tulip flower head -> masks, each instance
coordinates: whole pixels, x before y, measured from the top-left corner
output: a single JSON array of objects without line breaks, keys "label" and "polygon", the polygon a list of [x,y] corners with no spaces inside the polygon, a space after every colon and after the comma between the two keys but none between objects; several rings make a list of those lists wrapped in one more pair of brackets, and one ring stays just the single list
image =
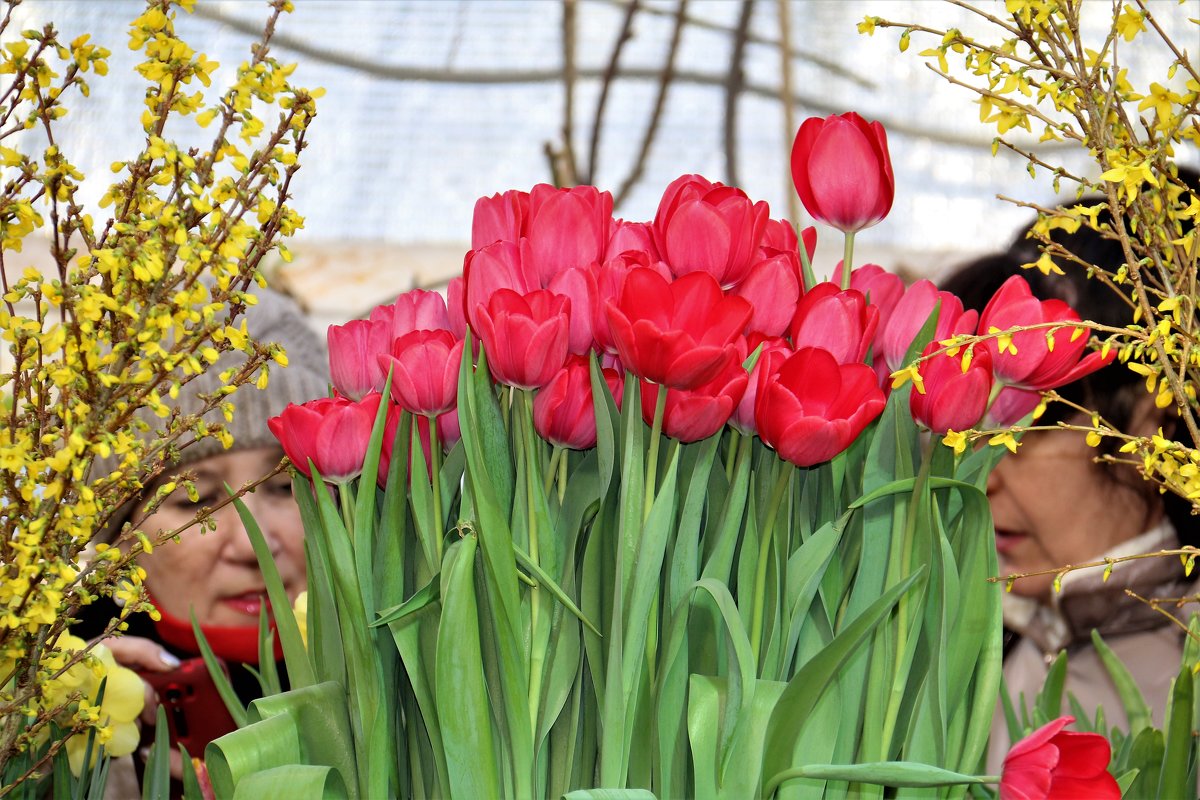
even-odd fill
[{"label": "tulip flower head", "polygon": [[381,394],[373,393],[356,402],[344,397],[323,398],[309,401],[301,405],[289,404],[281,414],[268,420],[268,427],[278,440],[293,466],[306,476],[312,477],[310,462],[316,467],[324,481],[340,484],[355,478],[361,473],[371,433],[381,400]]},{"label": "tulip flower head", "polygon": [[[534,428],[540,436],[558,446],[578,450],[588,449],[596,445],[597,435],[589,362],[586,358],[573,355],[551,381],[538,392],[533,404]],[[603,369],[602,374],[619,410],[622,402],[623,375],[612,369]]]},{"label": "tulip flower head", "polygon": [[[1007,385],[1027,390],[1040,391],[1056,388],[1079,379],[1111,363],[1117,357],[1115,352],[1105,355],[1099,352],[1087,353],[1087,329],[1067,324],[1051,332],[1050,328],[1036,328],[986,340],[986,346],[992,353],[996,378]],[[978,329],[980,334],[998,333],[1019,327],[1056,322],[1068,323],[1079,321],[1079,316],[1068,304],[1058,299],[1038,300],[1023,277],[1015,274],[1005,282],[988,303],[980,316]]]},{"label": "tulip flower head", "polygon": [[960,432],[976,426],[986,411],[993,383],[990,351],[978,346],[969,356],[965,350],[954,355],[947,353],[931,354],[942,348],[935,340],[927,346],[923,354],[931,357],[921,363],[919,370],[922,380],[920,385],[912,388],[909,400],[913,419],[940,435],[952,430]]},{"label": "tulip flower head", "polygon": [[327,337],[331,381],[339,393],[357,401],[372,391],[382,390],[386,375],[378,360],[378,356],[389,351],[392,340],[392,325],[390,320],[353,320],[343,325],[332,325],[328,328]]},{"label": "tulip flower head", "polygon": [[695,442],[712,436],[727,423],[741,400],[748,384],[748,374],[739,362],[731,361],[724,370],[711,380],[691,390],[672,389],[645,381],[641,381],[640,388],[643,421],[652,426],[658,392],[667,392],[661,429],[665,435],[685,443]]},{"label": "tulip flower head", "polygon": [[878,323],[878,309],[867,302],[862,293],[853,289],[843,290],[833,283],[823,282],[804,294],[797,305],[789,330],[791,341],[796,350],[809,347],[818,347],[832,354],[839,363],[851,363],[862,362],[873,340]]},{"label": "tulip flower head", "polygon": [[860,363],[841,364],[825,349],[810,347],[798,351],[783,362],[776,371],[763,373],[758,384],[755,413],[756,426],[762,440],[777,451],[782,458],[798,466],[806,467],[827,461],[847,448],[869,423],[882,412],[885,400],[872,368]]},{"label": "tulip flower head", "polygon": [[721,286],[732,287],[741,281],[755,260],[769,216],[769,208],[765,202],[753,202],[739,189],[708,181],[698,175],[685,175],[670,184],[665,191],[654,220],[654,232],[660,254],[677,277],[701,270],[711,275]]},{"label": "tulip flower head", "polygon": [[712,380],[732,362],[736,355],[735,341],[742,333],[751,315],[750,305],[742,298],[724,296],[715,279],[703,272],[696,272],[669,282],[650,269],[636,268],[626,276],[619,301],[605,304],[610,330],[620,358],[625,367],[641,378],[677,389],[692,389]]},{"label": "tulip flower head", "polygon": [[884,129],[879,122],[868,122],[854,112],[824,118],[808,118],[800,127],[792,148],[791,167],[795,187],[806,210],[815,218],[848,234],[875,225],[889,213],[894,197],[894,178]]},{"label": "tulip flower head", "polygon": [[1121,792],[1117,782],[1107,770],[1112,751],[1107,740],[1099,734],[1064,731],[1065,727],[1074,722],[1074,717],[1064,716],[1046,724],[1015,744],[1005,758],[999,786],[999,800],[1043,800],[1075,798],[1094,800],[1119,800]]},{"label": "tulip flower head", "polygon": [[401,407],[415,414],[437,416],[456,406],[459,370],[464,342],[447,330],[415,330],[393,341],[391,352],[378,357],[381,369],[392,371],[391,396]]},{"label": "tulip flower head", "polygon": [[522,295],[508,289],[501,289],[495,293],[485,306],[480,307],[478,332],[493,375],[498,382],[524,389],[538,388],[549,382],[566,361],[570,336],[569,317],[571,302],[568,298],[543,289]]}]

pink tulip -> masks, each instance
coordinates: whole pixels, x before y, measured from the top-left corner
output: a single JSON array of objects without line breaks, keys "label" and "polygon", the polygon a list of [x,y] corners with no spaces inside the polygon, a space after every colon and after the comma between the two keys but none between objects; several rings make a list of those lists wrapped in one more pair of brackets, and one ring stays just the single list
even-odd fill
[{"label": "pink tulip", "polygon": [[878,321],[878,309],[867,303],[861,292],[852,289],[842,290],[834,283],[822,282],[801,297],[789,329],[792,345],[797,350],[810,347],[818,347],[832,354],[839,363],[858,363],[863,361],[874,336]]},{"label": "pink tulip", "polygon": [[[1087,331],[1068,325],[1053,332],[1053,349],[1047,345],[1047,327],[1014,333],[1011,338],[1011,347],[1000,348],[1001,342],[996,338],[986,340],[985,345],[992,353],[996,378],[1006,384],[1023,389],[1041,391],[1056,388],[1079,379],[1111,363],[1116,355],[1115,351],[1104,356],[1099,352],[1085,353],[1087,345]],[[1022,276],[1016,275],[1008,279],[990,300],[980,316],[978,333],[985,334],[1049,322],[1076,322],[1081,318],[1066,302],[1055,299],[1040,301],[1033,296],[1028,284]]]},{"label": "pink tulip", "polygon": [[[923,381],[923,393],[914,385],[910,395],[910,410],[914,419],[937,433],[944,433],[950,430],[961,431],[976,427],[986,411],[993,383],[991,356],[986,349],[976,348],[966,370],[962,370],[963,352],[953,356],[943,353],[921,363],[919,371]],[[928,355],[941,348],[935,340],[925,348],[923,355]]]},{"label": "pink tulip", "polygon": [[[571,356],[564,367],[538,392],[533,405],[534,427],[540,436],[555,445],[577,450],[584,450],[596,446],[597,432],[588,359],[581,356]],[[614,370],[606,369],[601,371],[618,408],[622,405],[623,376]]]},{"label": "pink tulip", "polygon": [[996,427],[1008,427],[1017,423],[1033,412],[1043,398],[1039,391],[1021,389],[1011,386],[1005,386],[998,393],[987,413],[988,425]]},{"label": "pink tulip", "polygon": [[386,375],[378,361],[378,355],[388,352],[392,339],[391,323],[387,321],[353,320],[343,325],[330,325],[327,334],[331,382],[340,394],[359,401],[370,392],[382,390]]},{"label": "pink tulip", "polygon": [[478,336],[479,322],[479,309],[500,289],[509,289],[521,295],[527,294],[541,288],[538,275],[531,269],[527,245],[524,249],[517,243],[502,241],[468,253],[464,262],[464,310],[466,321]]},{"label": "pink tulip", "polygon": [[[898,275],[888,272],[877,264],[864,264],[851,271],[851,288],[860,291],[871,305],[876,306],[879,312],[879,320],[876,332],[876,340],[875,356],[879,355],[879,339],[887,328],[891,316],[896,306],[905,293],[904,281]],[[840,275],[840,265],[836,271]]]},{"label": "pink tulip", "polygon": [[498,382],[524,389],[538,388],[547,384],[564,364],[568,355],[570,299],[546,290],[540,290],[521,295],[509,289],[499,289],[479,311],[479,334],[492,374]]},{"label": "pink tulip", "polygon": [[731,362],[715,378],[690,390],[673,389],[645,381],[640,381],[640,391],[643,421],[652,426],[658,392],[667,392],[661,430],[665,435],[685,443],[706,439],[719,431],[728,421],[744,395],[748,381],[747,373],[738,362]]},{"label": "pink tulip", "polygon": [[1004,760],[999,787],[999,800],[1119,800],[1121,796],[1119,785],[1108,770],[1112,750],[1106,738],[1100,734],[1063,731],[1065,727],[1075,721],[1073,717],[1063,716],[1043,726],[1013,745]]},{"label": "pink tulip", "polygon": [[465,312],[465,281],[463,276],[459,275],[450,280],[447,287],[447,318],[450,331],[458,338],[462,339],[466,337],[467,326]]},{"label": "pink tulip", "polygon": [[608,245],[605,252],[604,260],[614,258],[628,252],[642,252],[647,254],[649,260],[656,261],[660,258],[654,241],[652,228],[649,223],[635,222],[629,222],[617,219],[613,221],[612,231]]},{"label": "pink tulip", "polygon": [[937,290],[933,283],[927,280],[920,280],[911,285],[895,306],[886,327],[881,324],[876,340],[878,344],[876,356],[882,356],[891,372],[900,369],[906,362],[907,351],[940,300],[940,306],[933,341],[939,341],[959,333],[973,333],[978,315],[973,309],[964,312],[961,300],[951,293]]},{"label": "pink tulip", "polygon": [[659,250],[674,275],[681,276],[698,271],[708,272],[722,287],[734,286],[742,280],[755,260],[769,213],[766,202],[753,203],[740,189],[709,182],[699,176],[685,175],[671,184],[664,194],[654,221],[654,231]]},{"label": "pink tulip", "polygon": [[751,305],[752,317],[746,329],[768,336],[779,336],[785,333],[796,312],[798,302],[801,296],[801,279],[795,255],[783,252],[758,262],[749,271],[745,279],[730,291],[731,295],[741,297]]},{"label": "pink tulip", "polygon": [[871,368],[859,363],[839,364],[827,350],[812,347],[799,350],[781,363],[776,370],[761,373],[757,389],[755,423],[760,438],[786,460],[798,466],[806,467],[827,461],[846,449],[870,422],[882,412],[885,401]]},{"label": "pink tulip", "polygon": [[550,282],[549,291],[568,298],[570,302],[569,327],[569,352],[582,355],[593,349],[595,342],[593,329],[595,321],[601,314],[595,270],[590,268],[577,268],[573,267],[559,272]]},{"label": "pink tulip", "polygon": [[381,399],[379,393],[371,393],[358,402],[342,397],[316,399],[300,405],[289,404],[281,414],[268,420],[268,427],[280,443],[292,464],[306,476],[312,478],[311,461],[325,481],[338,484],[347,482],[361,473],[372,429]]},{"label": "pink tulip", "polygon": [[716,378],[736,357],[735,341],[744,329],[752,313],[749,304],[741,298],[724,296],[716,281],[706,273],[693,273],[669,282],[650,269],[637,267],[627,275],[619,302],[608,301],[606,308],[611,333],[622,362],[626,368],[641,378],[678,389],[693,389]]},{"label": "pink tulip", "polygon": [[791,347],[784,339],[777,337],[764,337],[759,334],[751,334],[744,340],[744,344],[739,348],[739,358],[742,363],[757,347],[762,346],[759,356],[750,373],[746,389],[729,422],[731,426],[743,433],[752,434],[757,432],[755,425],[755,407],[758,383],[763,374],[777,371],[782,362],[793,354]]},{"label": "pink tulip", "polygon": [[516,242],[525,235],[525,227],[529,213],[530,195],[523,191],[511,190],[504,193],[482,198],[476,201],[472,227],[472,249],[477,250],[499,241]]},{"label": "pink tulip", "polygon": [[802,203],[813,217],[848,234],[876,224],[890,212],[894,195],[894,178],[884,129],[879,122],[868,122],[853,112],[824,118],[808,118],[800,127],[792,149],[791,164],[793,179]]},{"label": "pink tulip", "polygon": [[391,304],[378,306],[371,311],[370,320],[391,325],[392,338],[396,339],[414,330],[450,330],[450,324],[446,300],[437,292],[415,289],[402,294]]},{"label": "pink tulip", "polygon": [[577,186],[561,190],[546,184],[539,184],[531,191],[527,234],[529,267],[538,277],[540,287],[547,287],[559,272],[575,267],[585,268],[602,260],[609,242],[613,199],[610,193],[602,192],[591,186]]},{"label": "pink tulip", "polygon": [[391,395],[394,401],[406,410],[418,415],[437,416],[456,406],[458,379],[464,342],[446,330],[417,330],[406,334],[393,342],[390,353],[378,357],[381,368],[392,371]]}]

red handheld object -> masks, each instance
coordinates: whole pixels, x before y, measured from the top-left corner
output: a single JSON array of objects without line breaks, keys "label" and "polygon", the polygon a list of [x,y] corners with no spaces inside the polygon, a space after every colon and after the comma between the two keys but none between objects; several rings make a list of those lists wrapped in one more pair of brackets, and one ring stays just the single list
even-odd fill
[{"label": "red handheld object", "polygon": [[236,729],[236,724],[225,705],[202,658],[195,658],[183,662],[178,669],[168,672],[144,672],[140,675],[154,688],[165,711],[173,750],[182,744],[192,757],[202,757],[205,746],[211,741]]}]

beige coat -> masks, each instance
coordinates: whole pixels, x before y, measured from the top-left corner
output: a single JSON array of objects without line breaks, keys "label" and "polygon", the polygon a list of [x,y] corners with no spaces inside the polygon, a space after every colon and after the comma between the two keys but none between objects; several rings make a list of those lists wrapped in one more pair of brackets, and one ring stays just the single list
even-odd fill
[{"label": "beige coat", "polygon": [[[1005,658],[1004,677],[1015,707],[1031,707],[1043,684],[1049,667],[1064,647],[1068,653],[1068,664],[1062,714],[1072,714],[1067,695],[1072,694],[1092,718],[1102,706],[1108,726],[1127,729],[1127,718],[1115,688],[1090,638],[1095,628],[1133,676],[1153,714],[1154,723],[1161,728],[1171,682],[1180,669],[1185,631],[1166,617],[1125,593],[1126,587],[1147,598],[1179,597],[1200,592],[1200,572],[1185,578],[1178,557],[1135,559],[1115,566],[1107,582],[1100,567],[1067,574],[1049,606],[1012,595],[1005,595],[1005,625],[1022,637]],[[1173,528],[1165,521],[1157,527],[1101,556],[1124,556],[1179,547]],[[997,774],[1010,744],[1002,708],[997,706],[987,763],[988,773]],[[1167,607],[1183,620],[1190,612]]]}]

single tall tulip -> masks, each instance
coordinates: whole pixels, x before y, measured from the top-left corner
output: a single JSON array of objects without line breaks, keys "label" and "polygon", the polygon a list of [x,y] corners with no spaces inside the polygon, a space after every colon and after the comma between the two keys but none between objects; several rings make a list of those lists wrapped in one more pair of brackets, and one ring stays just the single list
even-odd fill
[{"label": "single tall tulip", "polygon": [[[564,367],[538,392],[533,404],[534,428],[540,436],[553,444],[575,450],[584,450],[596,446],[597,434],[589,364],[587,358],[580,356],[571,356]],[[618,408],[622,405],[623,376],[614,370],[604,369],[602,373]]]},{"label": "single tall tulip", "polygon": [[1063,716],[1046,724],[1015,744],[1005,758],[999,784],[999,800],[1043,800],[1077,798],[1091,800],[1119,800],[1121,793],[1119,786],[1108,770],[1111,748],[1106,738],[1100,734],[1064,731],[1065,727],[1074,722],[1074,717]]},{"label": "single tall tulip", "polygon": [[333,483],[347,482],[361,473],[372,429],[381,399],[381,394],[373,393],[356,402],[343,397],[315,399],[301,405],[289,404],[281,414],[268,420],[268,427],[279,441],[290,461],[301,472],[311,478],[310,460],[324,480]]},{"label": "single tall tulip", "polygon": [[479,311],[479,334],[493,376],[501,383],[525,389],[537,388],[547,384],[564,364],[568,353],[570,299],[546,290],[540,290],[524,295],[502,288]]},{"label": "single tall tulip", "polygon": [[[976,347],[965,371],[962,368],[964,353],[952,356],[944,353],[934,356],[920,365],[923,393],[914,385],[910,395],[910,410],[914,419],[937,433],[944,433],[950,430],[961,431],[974,427],[981,419],[987,409],[993,382],[991,356],[987,349]],[[942,347],[934,340],[925,349],[923,355],[929,355]]]},{"label": "single tall tulip", "polygon": [[714,279],[706,273],[692,273],[669,283],[651,269],[637,267],[626,276],[619,302],[608,301],[606,308],[611,333],[619,355],[625,367],[641,378],[677,389],[692,389],[712,380],[732,362],[736,355],[735,339],[742,333],[751,315],[750,305],[741,298],[725,296]]},{"label": "single tall tulip", "polygon": [[852,233],[876,224],[889,213],[894,197],[894,178],[884,129],[879,122],[868,122],[854,112],[823,118],[808,118],[800,127],[792,149],[791,166],[794,183],[801,200],[812,217],[847,233]]},{"label": "single tall tulip", "polygon": [[827,461],[847,448],[869,423],[882,413],[885,401],[872,369],[862,363],[839,364],[829,352],[820,348],[810,347],[798,351],[783,362],[776,371],[762,373],[757,389],[755,420],[759,436],[784,459],[798,466],[806,467]]},{"label": "single tall tulip", "polygon": [[[992,352],[996,377],[1005,384],[1027,390],[1041,391],[1056,388],[1079,379],[1111,363],[1116,355],[1115,351],[1105,355],[1097,351],[1087,353],[1087,330],[1067,325],[1053,332],[1053,348],[1047,341],[1048,328],[1042,328],[1014,333],[1009,341],[999,337],[985,340],[986,347]],[[1056,299],[1041,301],[1034,297],[1023,276],[1015,275],[1008,279],[990,300],[980,316],[978,330],[980,334],[996,333],[1017,327],[1052,322],[1070,323],[1081,320],[1078,315],[1066,302]]]},{"label": "single tall tulip", "polygon": [[878,323],[878,309],[867,302],[862,293],[852,289],[842,290],[835,283],[823,282],[804,294],[798,303],[789,330],[790,339],[796,351],[808,347],[818,347],[832,354],[839,363],[851,363],[862,362],[872,342]]},{"label": "single tall tulip", "polygon": [[667,392],[661,429],[665,435],[685,443],[699,441],[713,435],[726,424],[741,400],[748,382],[748,374],[738,362],[731,362],[713,379],[690,390],[673,389],[644,381],[640,385],[643,420],[652,426],[658,392]]},{"label": "single tall tulip", "polygon": [[393,342],[390,352],[378,357],[382,370],[392,370],[391,396],[401,407],[415,414],[430,416],[442,414],[456,405],[459,372],[464,342],[446,330],[417,330],[406,334]]}]

